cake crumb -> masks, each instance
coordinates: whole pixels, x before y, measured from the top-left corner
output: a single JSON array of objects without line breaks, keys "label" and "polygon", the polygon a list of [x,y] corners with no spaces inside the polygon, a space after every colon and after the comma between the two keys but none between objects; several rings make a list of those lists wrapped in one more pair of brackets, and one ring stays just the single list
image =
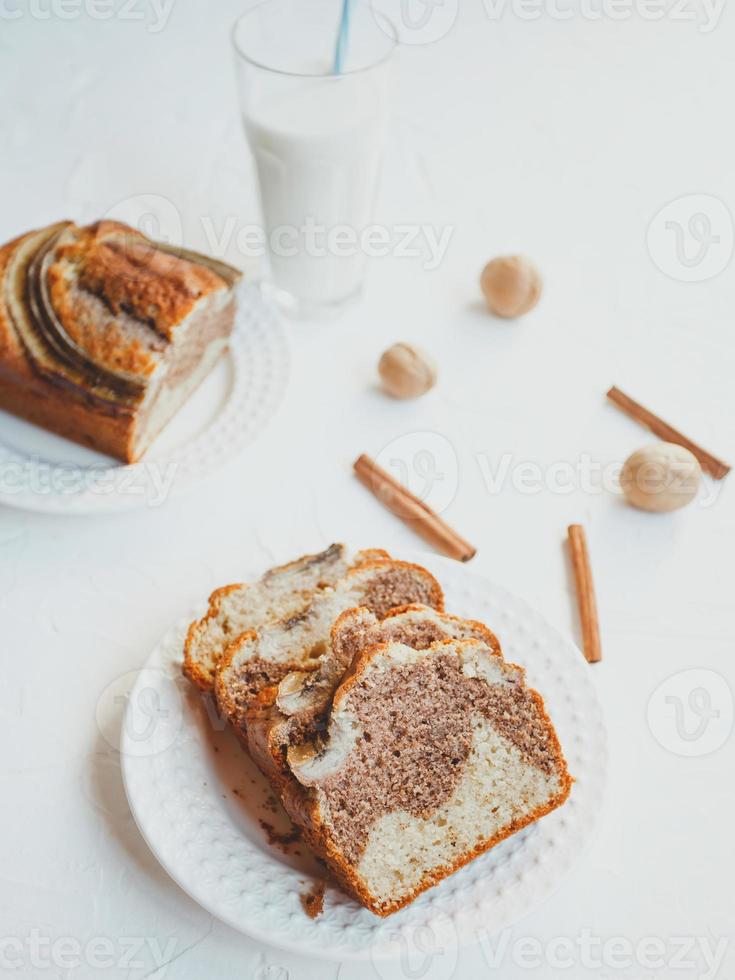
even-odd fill
[{"label": "cake crumb", "polygon": [[311,919],[315,919],[323,912],[325,888],[325,882],[316,883],[308,893],[300,895],[300,900],[305,912]]},{"label": "cake crumb", "polygon": [[269,844],[279,846],[284,850],[284,853],[288,853],[288,846],[297,842],[300,838],[300,830],[295,828],[287,833],[279,833],[269,822],[260,819],[259,824],[265,832],[267,836]]}]

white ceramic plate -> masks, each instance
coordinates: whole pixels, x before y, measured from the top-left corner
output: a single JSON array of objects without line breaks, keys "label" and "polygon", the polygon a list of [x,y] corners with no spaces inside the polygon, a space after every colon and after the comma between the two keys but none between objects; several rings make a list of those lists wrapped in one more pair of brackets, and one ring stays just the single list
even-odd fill
[{"label": "white ceramic plate", "polygon": [[123,510],[142,505],[159,506],[176,492],[208,474],[255,438],[275,411],[285,389],[288,366],[287,342],[277,313],[255,285],[240,286],[237,316],[228,351],[157,439],[141,461],[129,466],[55,435],[0,410],[0,503],[25,509],[66,514],[85,514]]},{"label": "white ceramic plate", "polygon": [[265,782],[211,707],[181,676],[182,644],[190,616],[173,628],[156,647],[131,690],[121,741],[122,769],[131,810],[144,837],[167,872],[209,912],[240,931],[279,947],[336,958],[371,957],[377,961],[406,950],[434,948],[444,956],[456,955],[459,945],[479,939],[485,930],[499,932],[547,898],[582,852],[601,805],[606,765],[606,731],[587,665],[578,649],[522,601],[452,561],[422,554],[407,556],[428,566],[444,586],[448,611],[486,621],[499,636],[507,660],[526,666],[529,682],[543,694],[575,780],[570,800],[561,808],[491,850],[384,921],[328,885],[323,914],[313,921],[304,912],[300,900],[324,875],[302,845],[271,845],[264,823],[285,834],[290,827],[285,816],[272,805]]}]

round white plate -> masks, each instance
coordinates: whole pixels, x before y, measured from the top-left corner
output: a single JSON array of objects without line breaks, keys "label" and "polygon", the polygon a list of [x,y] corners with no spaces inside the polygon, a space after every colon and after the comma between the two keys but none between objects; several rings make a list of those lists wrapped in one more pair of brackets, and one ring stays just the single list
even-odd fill
[{"label": "round white plate", "polygon": [[270,844],[267,824],[281,834],[289,832],[288,818],[274,807],[263,778],[219,718],[211,703],[193,691],[181,675],[182,644],[190,617],[178,624],[160,641],[132,688],[120,742],[123,774],[130,806],[142,834],[165,869],[203,908],[238,930],[282,948],[335,958],[372,957],[376,961],[410,950],[439,950],[442,956],[456,956],[460,945],[499,932],[547,898],[582,852],[601,805],[607,757],[605,728],[587,664],[578,649],[525,603],[453,561],[423,554],[412,557],[430,568],[444,586],[448,611],[487,622],[499,637],[507,660],[526,666],[529,682],[543,694],[576,783],[567,804],[499,845],[418,898],[412,905],[383,921],[328,884],[322,915],[313,921],[304,912],[300,899],[324,878],[324,872],[302,845]]},{"label": "round white plate", "polygon": [[83,514],[118,511],[142,505],[160,506],[174,493],[209,474],[256,437],[275,411],[285,390],[288,365],[287,347],[284,333],[274,307],[265,299],[257,286],[245,284],[239,288],[237,316],[227,352],[137,464],[126,465],[0,411],[0,503],[29,510],[69,514]]}]

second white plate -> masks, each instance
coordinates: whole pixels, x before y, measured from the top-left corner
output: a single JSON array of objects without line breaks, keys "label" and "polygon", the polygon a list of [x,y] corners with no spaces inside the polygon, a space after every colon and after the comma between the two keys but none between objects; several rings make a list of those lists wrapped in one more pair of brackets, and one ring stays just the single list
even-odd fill
[{"label": "second white plate", "polygon": [[128,466],[0,411],[0,503],[24,509],[74,515],[118,511],[140,506],[159,507],[174,493],[209,474],[255,438],[275,411],[285,390],[288,366],[287,344],[277,311],[255,285],[245,284],[239,288],[237,316],[227,352],[154,443],[142,461]]},{"label": "second white plate", "polygon": [[236,929],[280,947],[339,959],[372,957],[377,961],[407,949],[432,947],[447,955],[489,931],[501,931],[547,898],[582,852],[601,805],[607,754],[603,720],[587,665],[578,649],[521,600],[472,573],[466,566],[430,555],[407,555],[430,568],[444,587],[448,611],[484,621],[498,634],[507,660],[525,666],[530,684],[542,692],[575,780],[570,800],[561,808],[491,850],[385,921],[373,915],[332,886],[327,887],[323,914],[313,921],[305,913],[300,899],[324,879],[323,871],[302,845],[285,843],[290,825],[275,804],[261,775],[217,717],[212,704],[195,693],[181,675],[182,645],[190,616],[173,628],[156,647],[130,693],[121,742],[122,765],[129,802],[139,828],[158,859],[176,881],[207,910]]}]

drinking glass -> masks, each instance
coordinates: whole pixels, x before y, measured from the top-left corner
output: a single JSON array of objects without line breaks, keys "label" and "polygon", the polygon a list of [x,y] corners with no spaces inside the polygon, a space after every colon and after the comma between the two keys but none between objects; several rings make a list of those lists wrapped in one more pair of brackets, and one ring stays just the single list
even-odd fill
[{"label": "drinking glass", "polygon": [[342,0],[267,0],[242,16],[234,25],[233,40],[236,56],[238,93],[245,132],[256,166],[271,287],[282,306],[295,315],[310,316],[339,307],[360,292],[386,133],[392,57],[397,37],[392,25],[366,1],[351,2],[347,40],[340,72],[335,72],[335,50],[341,22]]}]

